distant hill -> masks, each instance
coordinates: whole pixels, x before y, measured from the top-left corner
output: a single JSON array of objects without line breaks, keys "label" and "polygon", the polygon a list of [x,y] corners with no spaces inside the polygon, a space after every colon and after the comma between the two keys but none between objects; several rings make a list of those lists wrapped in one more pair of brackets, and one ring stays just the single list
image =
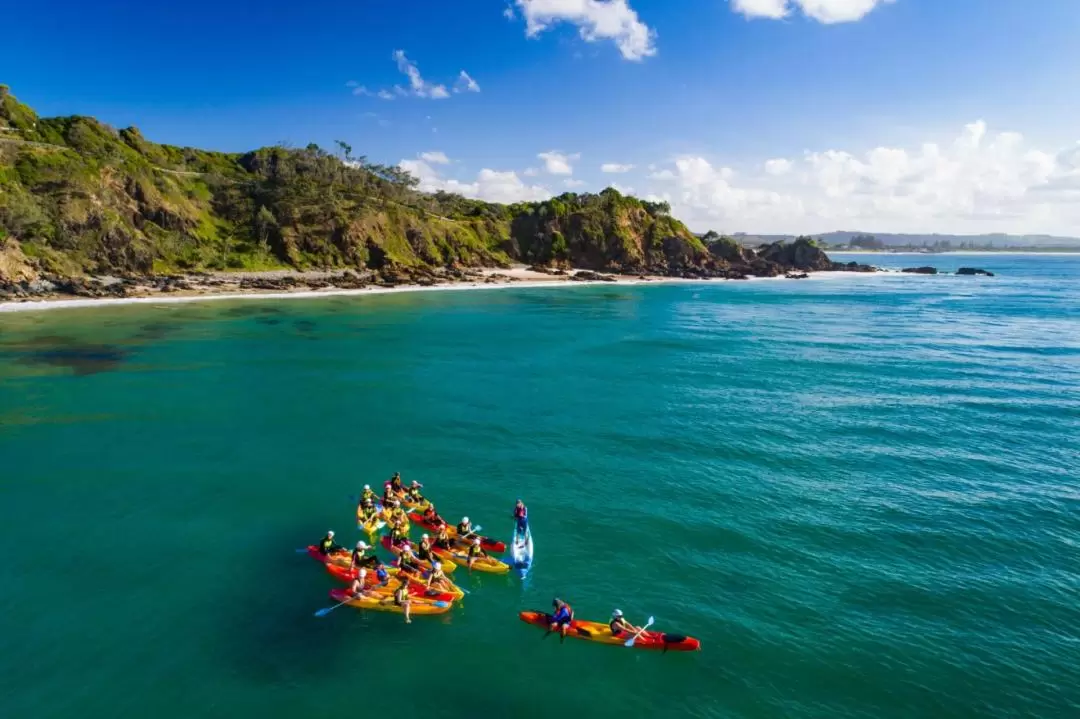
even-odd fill
[{"label": "distant hill", "polygon": [[[1080,250],[1080,238],[1045,235],[1011,235],[1000,233],[976,235],[932,234],[902,234],[847,231],[836,231],[813,236],[829,246],[846,246],[861,238],[873,238],[886,248],[919,248],[984,249],[1027,248]],[[761,235],[745,233],[737,233],[732,236],[742,244],[751,246],[793,239],[793,235]]]}]

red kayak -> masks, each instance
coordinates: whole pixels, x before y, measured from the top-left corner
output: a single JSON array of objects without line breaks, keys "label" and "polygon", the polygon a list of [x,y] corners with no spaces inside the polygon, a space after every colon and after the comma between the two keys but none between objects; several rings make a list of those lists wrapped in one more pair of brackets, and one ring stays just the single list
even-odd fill
[{"label": "red kayak", "polygon": [[[700,640],[682,635],[646,631],[636,638],[633,648],[667,651],[697,651],[701,649]],[[613,635],[608,624],[588,621],[574,620],[566,636],[593,642],[614,645],[622,645],[631,637]],[[518,614],[522,621],[546,629],[550,627],[551,615],[543,612],[523,611]]]},{"label": "red kayak", "polygon": [[[495,540],[488,537],[481,536],[481,548],[487,552],[496,553],[502,553],[506,551],[506,546],[504,542]],[[435,524],[425,519],[421,513],[413,512],[408,515],[411,520],[428,530],[435,533],[439,529]],[[448,525],[448,533],[451,539],[455,539],[457,534],[456,526]]]}]

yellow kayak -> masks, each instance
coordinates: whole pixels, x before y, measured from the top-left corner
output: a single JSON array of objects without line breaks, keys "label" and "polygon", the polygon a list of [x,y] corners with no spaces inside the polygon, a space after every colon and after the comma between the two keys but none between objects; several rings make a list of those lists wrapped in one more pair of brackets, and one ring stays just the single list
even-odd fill
[{"label": "yellow kayak", "polygon": [[[509,565],[489,556],[485,557],[478,557],[474,562],[472,569],[476,571],[498,574],[508,573],[511,570]],[[450,551],[439,548],[432,550],[439,556],[448,559],[454,563],[464,567],[468,567],[468,557],[466,553],[455,551]],[[444,562],[444,570],[448,565]]]},{"label": "yellow kayak", "polygon": [[[330,594],[331,598],[338,602],[344,602],[351,606],[372,611],[379,611],[403,614],[405,610],[387,598],[362,596],[346,600],[350,594],[344,589],[331,589]],[[410,597],[410,615],[430,615],[448,613],[453,603],[442,601],[432,601],[420,598]]]},{"label": "yellow kayak", "polygon": [[[397,556],[400,552],[393,544],[389,536],[383,535],[381,542],[383,548]],[[443,562],[442,570],[448,574],[456,570],[455,564]],[[417,564],[426,570],[430,570],[432,567],[430,562],[417,558]]]}]

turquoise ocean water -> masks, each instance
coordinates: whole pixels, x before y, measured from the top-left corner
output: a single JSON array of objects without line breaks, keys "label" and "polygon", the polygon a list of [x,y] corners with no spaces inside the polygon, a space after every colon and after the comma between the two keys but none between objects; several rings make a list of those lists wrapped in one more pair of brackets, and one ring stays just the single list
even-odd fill
[{"label": "turquoise ocean water", "polygon": [[[995,278],[859,276],[801,281],[443,292],[285,301],[235,301],[0,314],[0,717],[313,717],[417,714],[433,717],[964,717],[1080,717],[1080,256],[870,257],[883,265],[984,266]],[[348,497],[395,472],[422,481],[447,516],[466,513],[489,533],[509,537],[514,499],[529,503],[538,557],[529,580],[481,575],[462,580],[471,595],[449,615],[415,620],[343,609],[318,619],[333,582],[314,562],[293,552],[332,528],[345,540],[357,540]],[[548,607],[553,594],[572,602],[579,617],[603,620],[618,606],[637,624],[655,614],[657,628],[700,637],[702,653],[661,655],[557,639],[517,620],[519,609]]]}]

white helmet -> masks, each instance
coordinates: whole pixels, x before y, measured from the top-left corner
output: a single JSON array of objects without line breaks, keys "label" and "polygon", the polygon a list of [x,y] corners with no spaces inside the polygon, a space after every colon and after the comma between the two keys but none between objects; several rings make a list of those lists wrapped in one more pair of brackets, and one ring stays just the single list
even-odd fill
[{"label": "white helmet", "polygon": [[361,568],[358,570],[358,574],[357,576],[359,580],[363,581],[366,577],[367,573],[367,569],[365,568]]},{"label": "white helmet", "polygon": [[475,537],[477,538],[474,538],[473,543],[475,545],[479,545],[481,544],[481,540],[479,537]]},{"label": "white helmet", "polygon": [[437,561],[432,564],[433,569],[438,570],[442,569],[442,563],[438,561]]},{"label": "white helmet", "polygon": [[469,523],[469,519],[466,515],[462,520],[462,523]]},{"label": "white helmet", "polygon": [[366,491],[370,491],[370,485],[366,484],[365,484],[363,489]]},{"label": "white helmet", "polygon": [[613,617],[623,617],[623,612],[619,609],[615,609],[613,612]]},{"label": "white helmet", "polygon": [[333,536],[334,538],[334,533],[332,529],[327,532],[327,536],[332,538]]},{"label": "white helmet", "polygon": [[429,535],[425,533],[425,534],[422,535],[422,540],[426,540],[429,539]]},{"label": "white helmet", "polygon": [[362,541],[358,541],[356,544],[356,549],[362,550],[366,550],[369,549],[369,545]]}]

